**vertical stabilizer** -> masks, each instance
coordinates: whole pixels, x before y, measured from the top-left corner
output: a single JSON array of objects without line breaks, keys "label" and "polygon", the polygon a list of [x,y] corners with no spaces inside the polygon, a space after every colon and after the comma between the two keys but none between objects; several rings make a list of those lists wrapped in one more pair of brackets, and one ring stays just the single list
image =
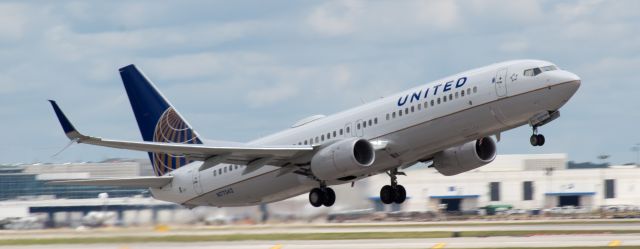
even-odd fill
[{"label": "vertical stabilizer", "polygon": [[[203,144],[197,134],[188,123],[166,99],[157,89],[154,85],[143,73],[139,71],[135,65],[128,65],[119,70],[132,108],[136,118],[142,137],[144,141],[191,144]],[[160,153],[149,153],[150,159],[156,175],[160,176],[185,165],[192,162],[183,156]]]}]

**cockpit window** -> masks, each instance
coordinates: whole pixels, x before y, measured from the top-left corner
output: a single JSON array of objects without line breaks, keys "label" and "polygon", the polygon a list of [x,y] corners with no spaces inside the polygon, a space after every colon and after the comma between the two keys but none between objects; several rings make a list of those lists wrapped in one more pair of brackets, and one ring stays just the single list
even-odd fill
[{"label": "cockpit window", "polygon": [[546,66],[541,68],[542,72],[557,70],[557,68],[555,66],[551,65],[550,66]]},{"label": "cockpit window", "polygon": [[544,72],[550,71],[557,70],[557,67],[553,65],[549,65],[551,66],[547,66],[539,68],[535,68],[524,70],[523,75],[526,76],[536,76],[541,73]]}]

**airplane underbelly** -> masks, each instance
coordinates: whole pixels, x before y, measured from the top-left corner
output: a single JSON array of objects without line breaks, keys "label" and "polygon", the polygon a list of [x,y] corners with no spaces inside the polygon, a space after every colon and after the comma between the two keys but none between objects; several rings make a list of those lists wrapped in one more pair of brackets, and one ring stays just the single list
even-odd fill
[{"label": "airplane underbelly", "polygon": [[188,204],[197,205],[204,205],[221,207],[254,205],[282,200],[307,192],[317,184],[316,182],[311,180],[304,176],[292,173],[288,173],[280,175],[279,170],[274,170],[243,181],[239,182],[216,189],[203,194],[189,201]]}]

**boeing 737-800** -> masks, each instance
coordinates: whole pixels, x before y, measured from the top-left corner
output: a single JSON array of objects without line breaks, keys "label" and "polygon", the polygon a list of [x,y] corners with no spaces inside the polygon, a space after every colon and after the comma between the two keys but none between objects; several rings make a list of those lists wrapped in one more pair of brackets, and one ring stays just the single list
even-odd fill
[{"label": "boeing 737-800", "polygon": [[545,144],[545,137],[537,132],[539,127],[559,117],[559,110],[574,94],[582,83],[579,77],[547,61],[533,60],[518,60],[498,63],[449,76],[330,116],[317,115],[302,119],[283,131],[245,143],[204,140],[187,122],[138,68],[132,64],[119,70],[144,142],[136,142],[112,140],[83,135],[75,128],[55,102],[51,103],[67,137],[75,142],[115,148],[148,152],[156,176],[148,177],[93,179],[74,179],[50,182],[54,184],[127,186],[149,188],[154,198],[192,207],[201,205],[222,207],[253,205],[278,201],[308,192],[310,204],[316,207],[333,205],[337,196],[329,186],[353,182],[376,174],[387,173],[390,177],[390,184],[381,187],[380,200],[385,204],[405,202],[406,190],[397,180],[400,170],[420,162],[431,162],[431,166],[444,175],[451,176],[475,169],[493,161],[496,155],[496,145],[493,136],[500,140],[500,133],[526,124],[532,127],[530,142],[534,147]]}]

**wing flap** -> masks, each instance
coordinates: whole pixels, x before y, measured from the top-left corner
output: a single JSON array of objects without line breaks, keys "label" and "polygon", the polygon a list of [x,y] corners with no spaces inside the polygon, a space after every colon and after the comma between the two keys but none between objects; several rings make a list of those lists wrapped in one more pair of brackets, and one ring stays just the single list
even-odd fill
[{"label": "wing flap", "polygon": [[168,184],[173,180],[173,176],[162,176],[158,177],[152,176],[154,177],[144,177],[122,178],[105,178],[83,179],[60,180],[50,181],[46,184],[55,185],[63,185],[96,186],[106,186],[129,187],[137,187],[154,188],[158,188],[164,186]]}]

